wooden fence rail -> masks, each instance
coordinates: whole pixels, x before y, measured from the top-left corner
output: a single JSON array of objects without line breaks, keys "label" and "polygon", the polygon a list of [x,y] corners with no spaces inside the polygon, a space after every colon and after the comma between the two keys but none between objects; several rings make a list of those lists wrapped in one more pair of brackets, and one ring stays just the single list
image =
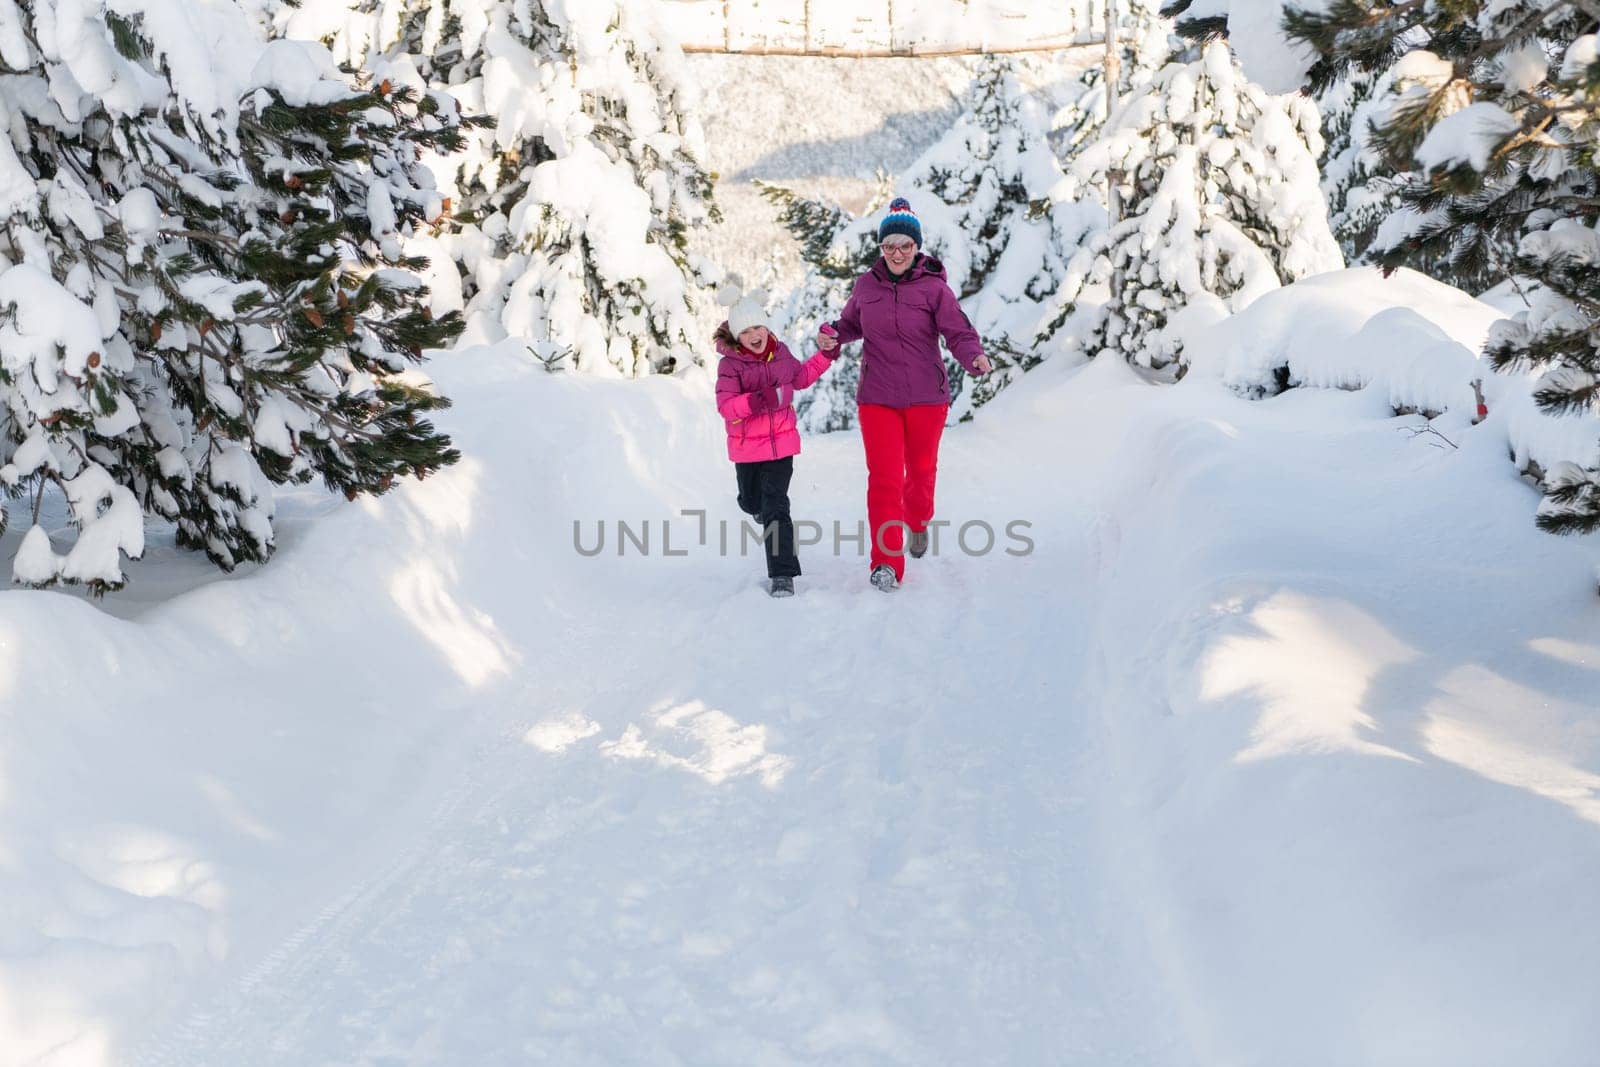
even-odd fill
[{"label": "wooden fence rail", "polygon": [[990,54],[1013,54],[1051,52],[1090,47],[1099,48],[1104,44],[1103,38],[1097,38],[1020,46],[991,46],[977,45],[919,49],[853,49],[841,47],[817,48],[774,47],[762,46],[742,47],[685,45],[682,50],[688,54],[717,54],[855,59],[862,58],[930,58]]},{"label": "wooden fence rail", "polygon": [[885,57],[924,57],[972,54],[1042,52],[1094,45],[1103,41],[1103,11],[1097,0],[658,0],[668,11],[668,21],[688,52],[854,58]]}]

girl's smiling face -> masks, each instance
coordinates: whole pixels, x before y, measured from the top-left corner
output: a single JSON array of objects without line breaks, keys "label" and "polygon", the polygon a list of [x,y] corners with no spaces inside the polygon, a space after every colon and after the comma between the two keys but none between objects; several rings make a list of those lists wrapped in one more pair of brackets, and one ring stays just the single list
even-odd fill
[{"label": "girl's smiling face", "polygon": [[750,352],[757,353],[763,351],[766,347],[769,334],[766,326],[757,325],[740,332],[738,338],[740,344]]}]

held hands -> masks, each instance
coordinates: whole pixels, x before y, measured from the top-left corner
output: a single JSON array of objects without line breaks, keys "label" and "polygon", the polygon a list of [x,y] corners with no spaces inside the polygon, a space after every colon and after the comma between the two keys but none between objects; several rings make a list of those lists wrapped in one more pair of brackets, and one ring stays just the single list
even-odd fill
[{"label": "held hands", "polygon": [[[830,324],[825,322],[819,327],[817,335],[817,342],[819,349],[833,357],[839,346],[836,332]],[[989,374],[994,370],[993,365],[986,354],[980,353],[974,363],[976,373],[980,376]]]}]

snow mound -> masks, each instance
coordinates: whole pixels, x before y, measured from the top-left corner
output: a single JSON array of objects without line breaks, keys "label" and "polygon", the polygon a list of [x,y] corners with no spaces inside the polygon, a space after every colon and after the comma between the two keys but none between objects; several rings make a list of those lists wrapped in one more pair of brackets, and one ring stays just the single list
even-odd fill
[{"label": "snow mound", "polygon": [[1577,415],[1557,418],[1540,411],[1533,398],[1541,382],[1538,375],[1497,373],[1479,356],[1491,327],[1506,316],[1504,310],[1405,268],[1386,278],[1376,267],[1361,267],[1314,276],[1264,296],[1242,312],[1199,330],[1185,340],[1195,376],[1220,382],[1247,397],[1269,396],[1291,387],[1371,391],[1393,411],[1451,416],[1440,425],[1459,428],[1470,423],[1478,411],[1473,382],[1480,383],[1493,428],[1520,469],[1535,463],[1543,472],[1564,461],[1592,467],[1600,460],[1600,417]]},{"label": "snow mound", "polygon": [[[604,638],[582,635],[574,610],[598,589],[572,548],[572,519],[654,517],[708,499],[709,487],[683,477],[688,457],[721,455],[720,424],[697,376],[626,384],[544,371],[510,343],[440,356],[436,368],[461,406],[444,419],[468,458],[424,482],[409,481],[382,498],[344,505],[311,488],[282,498],[283,550],[271,566],[192,590],[125,622],[68,593],[14,589],[0,597],[0,885],[7,919],[0,947],[0,1064],[126,1065],[126,1039],[236,957],[258,960],[306,914],[297,908],[350,872],[344,857],[353,841],[395,844],[385,829],[435,801],[426,786],[441,754],[464,742],[481,704],[549,674],[550,657]],[[599,434],[613,442],[581,461],[566,450]],[[22,545],[30,561],[49,550],[36,527]],[[605,571],[622,581],[633,563],[630,558]]]},{"label": "snow mound", "polygon": [[[1455,289],[1410,269],[1401,269],[1386,279],[1376,267],[1360,267],[1313,276],[1265,295],[1240,312],[1184,340],[1193,373],[1216,379],[1244,395],[1269,395],[1288,385],[1356,389],[1409,373],[1419,352],[1426,366],[1434,367],[1441,400],[1489,368],[1465,367],[1446,346],[1452,344],[1472,358],[1501,313]],[[1427,405],[1442,411],[1448,404]]]}]

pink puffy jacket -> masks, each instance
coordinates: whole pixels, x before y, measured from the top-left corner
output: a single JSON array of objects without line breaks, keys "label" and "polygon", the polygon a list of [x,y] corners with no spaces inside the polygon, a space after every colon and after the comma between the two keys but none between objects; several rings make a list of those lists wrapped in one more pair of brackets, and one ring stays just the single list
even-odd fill
[{"label": "pink puffy jacket", "polygon": [[789,457],[801,452],[801,441],[792,402],[795,390],[810,387],[832,364],[838,355],[818,352],[802,364],[783,343],[770,336],[764,353],[752,353],[739,344],[729,342],[726,324],[718,332],[717,348],[720,355],[716,393],[717,406],[726,423],[729,459],[735,462],[754,462]]}]

